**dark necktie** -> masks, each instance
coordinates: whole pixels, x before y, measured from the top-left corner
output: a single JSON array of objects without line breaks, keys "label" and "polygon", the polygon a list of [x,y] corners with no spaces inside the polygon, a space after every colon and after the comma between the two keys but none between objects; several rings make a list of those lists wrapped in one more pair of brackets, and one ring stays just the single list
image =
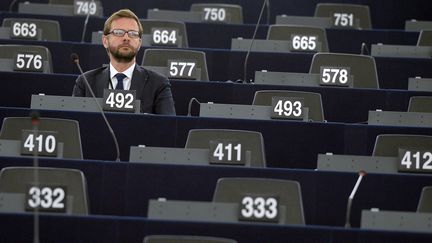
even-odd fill
[{"label": "dark necktie", "polygon": [[123,84],[123,82],[124,78],[128,77],[124,74],[122,73],[117,73],[115,76],[117,80],[118,81],[115,89],[119,90],[123,90],[124,89]]}]

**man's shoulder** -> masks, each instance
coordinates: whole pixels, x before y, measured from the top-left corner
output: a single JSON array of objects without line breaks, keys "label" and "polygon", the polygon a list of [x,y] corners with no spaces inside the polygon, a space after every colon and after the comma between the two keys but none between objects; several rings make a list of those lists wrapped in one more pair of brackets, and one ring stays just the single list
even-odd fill
[{"label": "man's shoulder", "polygon": [[154,81],[157,81],[168,82],[168,78],[165,76],[159,73],[143,67],[144,66],[141,66],[137,65],[136,68],[141,74],[146,76],[146,79]]},{"label": "man's shoulder", "polygon": [[94,69],[84,72],[84,75],[87,77],[94,76],[102,73],[107,70],[109,70],[109,66],[105,66],[103,67],[102,67]]}]

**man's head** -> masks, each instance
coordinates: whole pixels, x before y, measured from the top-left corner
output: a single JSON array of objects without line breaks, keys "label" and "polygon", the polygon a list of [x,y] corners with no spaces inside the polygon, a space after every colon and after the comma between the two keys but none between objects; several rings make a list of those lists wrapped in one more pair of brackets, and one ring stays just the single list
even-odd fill
[{"label": "man's head", "polygon": [[115,59],[118,62],[123,63],[127,63],[133,61],[141,45],[141,36],[143,32],[142,26],[137,16],[133,12],[128,9],[122,9],[112,14],[106,21],[104,27],[102,40],[103,44],[111,58]]}]

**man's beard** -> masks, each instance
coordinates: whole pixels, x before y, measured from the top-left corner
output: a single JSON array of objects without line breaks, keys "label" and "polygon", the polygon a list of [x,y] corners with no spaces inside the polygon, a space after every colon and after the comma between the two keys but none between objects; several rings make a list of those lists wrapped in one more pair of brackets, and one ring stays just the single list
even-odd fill
[{"label": "man's beard", "polygon": [[124,50],[122,53],[121,49],[125,46],[123,45],[122,45],[117,48],[113,47],[109,47],[109,51],[114,59],[118,62],[121,63],[126,63],[130,62],[134,59],[136,55],[136,51],[134,50],[132,46],[128,45],[128,46],[130,50],[126,52]]}]

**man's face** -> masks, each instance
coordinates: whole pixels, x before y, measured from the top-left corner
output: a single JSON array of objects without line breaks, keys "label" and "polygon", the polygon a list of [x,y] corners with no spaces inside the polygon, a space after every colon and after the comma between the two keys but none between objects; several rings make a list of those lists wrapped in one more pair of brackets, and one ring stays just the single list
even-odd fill
[{"label": "man's face", "polygon": [[[131,62],[135,57],[141,45],[141,39],[140,35],[139,38],[129,37],[128,33],[125,33],[124,36],[117,36],[112,33],[102,37],[103,45],[108,51],[111,57],[115,59],[117,62],[126,63]],[[139,27],[135,20],[131,18],[119,18],[112,21],[110,31],[116,30],[133,31],[139,32]]]}]

